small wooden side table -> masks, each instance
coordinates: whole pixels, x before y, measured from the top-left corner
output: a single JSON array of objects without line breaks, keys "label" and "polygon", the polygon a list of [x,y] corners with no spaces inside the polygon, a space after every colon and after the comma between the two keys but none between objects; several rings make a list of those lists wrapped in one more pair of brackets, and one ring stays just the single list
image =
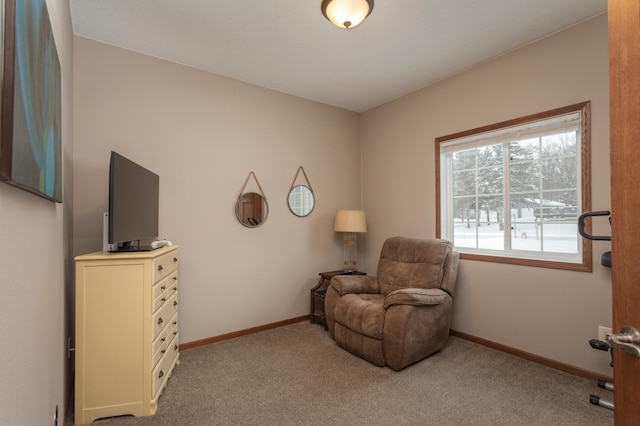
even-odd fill
[{"label": "small wooden side table", "polygon": [[346,272],[343,270],[324,272],[319,273],[320,278],[318,283],[310,291],[310,323],[322,323],[326,331],[328,329],[324,309],[325,298],[326,292],[332,278],[339,275],[366,275],[366,273],[360,271]]}]

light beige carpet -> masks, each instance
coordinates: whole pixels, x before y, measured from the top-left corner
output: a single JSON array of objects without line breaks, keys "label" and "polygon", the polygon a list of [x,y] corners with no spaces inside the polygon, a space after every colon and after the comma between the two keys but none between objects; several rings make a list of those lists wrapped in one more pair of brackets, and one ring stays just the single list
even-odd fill
[{"label": "light beige carpet", "polygon": [[144,426],[267,425],[522,425],[584,426],[613,425],[613,411],[588,403],[590,392],[612,399],[612,394],[597,387],[594,382],[497,351],[452,336],[442,351],[400,372],[374,366],[339,348],[322,327],[307,321],[181,352],[181,360],[160,400],[157,415],[150,417],[122,417],[98,420],[95,426]]}]

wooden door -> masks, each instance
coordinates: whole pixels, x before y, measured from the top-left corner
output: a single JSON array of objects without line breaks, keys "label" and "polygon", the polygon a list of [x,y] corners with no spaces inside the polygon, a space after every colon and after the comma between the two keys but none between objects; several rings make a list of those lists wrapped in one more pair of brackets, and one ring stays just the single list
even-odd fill
[{"label": "wooden door", "polygon": [[[608,0],[610,69],[611,182],[612,240],[612,278],[613,332],[620,333],[622,326],[630,326],[640,330],[640,263],[639,259],[640,225],[640,0]],[[614,356],[614,415],[616,425],[640,425],[640,358],[635,358],[622,349],[614,349]]]}]

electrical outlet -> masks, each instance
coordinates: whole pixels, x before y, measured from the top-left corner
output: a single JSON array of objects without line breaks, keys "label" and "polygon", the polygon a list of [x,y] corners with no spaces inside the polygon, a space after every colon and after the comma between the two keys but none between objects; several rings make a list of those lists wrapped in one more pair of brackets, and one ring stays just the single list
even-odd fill
[{"label": "electrical outlet", "polygon": [[606,341],[606,334],[612,334],[612,328],[608,327],[600,326],[598,326],[598,340]]}]

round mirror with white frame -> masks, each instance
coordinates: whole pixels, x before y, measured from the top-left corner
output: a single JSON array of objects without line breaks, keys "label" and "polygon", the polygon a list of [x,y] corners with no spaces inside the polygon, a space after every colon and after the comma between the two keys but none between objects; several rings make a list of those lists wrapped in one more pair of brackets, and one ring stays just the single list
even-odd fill
[{"label": "round mirror with white frame", "polygon": [[307,185],[297,185],[292,187],[288,195],[288,206],[290,210],[295,216],[302,217],[306,217],[313,211],[315,204],[315,199],[313,191]]}]

